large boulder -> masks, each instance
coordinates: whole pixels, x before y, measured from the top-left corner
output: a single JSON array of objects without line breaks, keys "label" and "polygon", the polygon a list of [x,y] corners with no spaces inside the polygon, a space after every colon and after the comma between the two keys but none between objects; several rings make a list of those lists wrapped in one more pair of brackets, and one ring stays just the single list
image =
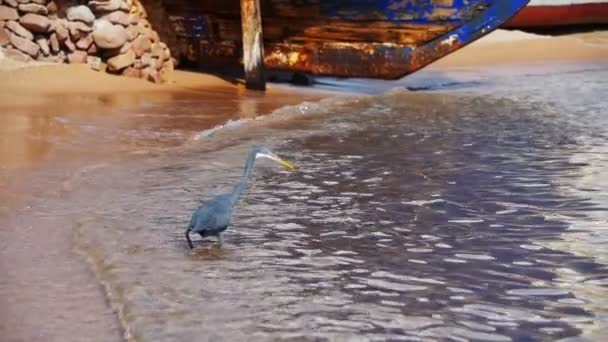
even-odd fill
[{"label": "large boulder", "polygon": [[68,9],[66,13],[68,20],[73,21],[79,21],[91,25],[95,22],[95,16],[89,7],[82,5],[79,6],[75,6]]},{"label": "large boulder", "polygon": [[25,53],[34,58],[38,56],[40,49],[39,45],[35,43],[30,40],[25,39],[15,34],[10,34],[10,40],[11,44],[17,49]]},{"label": "large boulder", "polygon": [[51,21],[45,16],[40,15],[31,13],[24,14],[19,20],[20,24],[32,32],[43,33],[48,31],[51,26]]},{"label": "large boulder", "polygon": [[125,28],[119,25],[114,25],[108,21],[103,19],[101,20],[96,20],[94,26],[93,35],[94,41],[99,48],[106,49],[114,49],[119,48],[124,45],[127,41],[127,34]]}]

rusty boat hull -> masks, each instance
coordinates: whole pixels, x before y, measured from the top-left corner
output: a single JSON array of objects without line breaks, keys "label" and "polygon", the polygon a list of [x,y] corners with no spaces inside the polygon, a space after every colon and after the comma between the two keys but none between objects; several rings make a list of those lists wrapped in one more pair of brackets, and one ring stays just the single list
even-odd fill
[{"label": "rusty boat hull", "polygon": [[[261,0],[265,67],[270,70],[296,72],[317,75],[387,79],[399,79],[455,51],[499,27],[523,8],[530,0],[355,0],[347,1],[327,0]],[[168,19],[166,32],[173,52],[183,61],[218,69],[242,64],[241,23],[239,1],[227,0],[222,2],[207,0],[173,0],[162,5]]]}]

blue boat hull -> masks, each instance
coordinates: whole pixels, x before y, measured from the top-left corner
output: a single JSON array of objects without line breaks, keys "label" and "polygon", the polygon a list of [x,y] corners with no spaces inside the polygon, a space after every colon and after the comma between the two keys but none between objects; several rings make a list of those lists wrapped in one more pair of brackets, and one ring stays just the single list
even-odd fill
[{"label": "blue boat hull", "polygon": [[[265,56],[265,64],[268,69],[330,76],[399,79],[463,47],[499,27],[524,7],[529,0],[363,0],[339,1],[304,0],[261,0],[261,6]],[[239,66],[242,60],[239,2],[233,0],[223,3],[207,0],[175,0],[166,4],[171,26],[173,50],[184,60],[207,66]]]}]

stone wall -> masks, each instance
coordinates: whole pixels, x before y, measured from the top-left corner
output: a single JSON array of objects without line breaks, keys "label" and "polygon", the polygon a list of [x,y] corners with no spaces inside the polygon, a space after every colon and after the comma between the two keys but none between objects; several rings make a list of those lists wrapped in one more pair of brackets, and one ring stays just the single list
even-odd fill
[{"label": "stone wall", "polygon": [[159,35],[151,26],[147,19],[146,11],[138,0],[81,0],[77,2],[57,0],[0,0],[0,44],[4,49],[5,57],[23,61],[40,61],[60,63],[87,63],[95,70],[139,78],[143,78],[156,83],[164,82],[173,68],[174,63],[167,45],[160,41]]}]

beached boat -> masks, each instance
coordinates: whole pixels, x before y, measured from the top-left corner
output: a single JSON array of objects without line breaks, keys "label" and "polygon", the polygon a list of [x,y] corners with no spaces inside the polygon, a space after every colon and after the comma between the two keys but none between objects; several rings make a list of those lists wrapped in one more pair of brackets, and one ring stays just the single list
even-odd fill
[{"label": "beached boat", "polygon": [[509,28],[557,27],[564,26],[600,24],[603,25],[608,24],[608,0],[531,0],[529,4],[503,26]]},{"label": "beached boat", "polygon": [[[261,0],[261,7],[265,65],[267,69],[323,75],[391,79],[396,79],[411,73],[445,56],[490,32],[504,23],[527,4],[529,0],[354,0],[349,1],[293,0]],[[183,61],[196,63],[208,67],[241,66],[242,53],[240,8],[239,1],[183,0],[168,1],[163,2],[163,10],[169,20],[164,32],[174,54]]]}]

